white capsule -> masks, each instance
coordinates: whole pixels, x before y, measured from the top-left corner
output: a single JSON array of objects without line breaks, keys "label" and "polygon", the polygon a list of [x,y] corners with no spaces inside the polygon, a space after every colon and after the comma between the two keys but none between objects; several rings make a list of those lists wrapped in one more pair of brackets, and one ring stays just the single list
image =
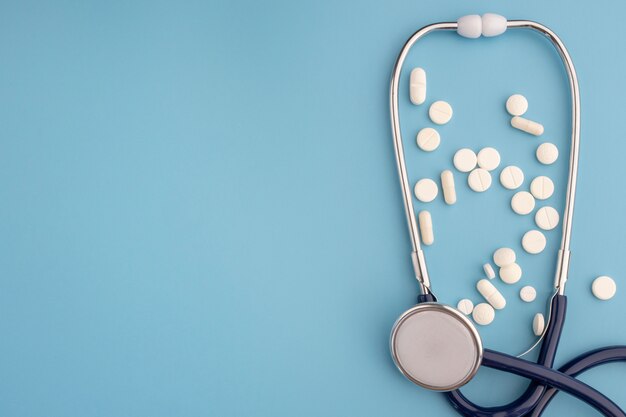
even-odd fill
[{"label": "white capsule", "polygon": [[448,123],[452,117],[453,113],[452,108],[449,103],[439,100],[432,103],[429,109],[429,116],[432,122],[436,124],[441,125]]},{"label": "white capsule", "polygon": [[501,280],[507,284],[513,284],[518,282],[522,276],[522,272],[521,267],[516,263],[515,263],[505,266],[500,269],[500,276]]},{"label": "white capsule", "polygon": [[471,300],[467,299],[463,299],[459,301],[456,308],[464,314],[467,315],[471,314],[474,308],[473,302]]},{"label": "white capsule", "polygon": [[415,186],[414,190],[416,197],[419,201],[425,202],[429,202],[433,201],[436,197],[438,193],[438,187],[436,183],[431,179],[426,178],[418,181]]},{"label": "white capsule", "polygon": [[506,300],[502,295],[490,281],[486,279],[480,279],[477,283],[476,287],[478,291],[494,308],[499,310],[504,308],[506,305]]},{"label": "white capsule", "polygon": [[500,181],[503,186],[508,189],[515,189],[519,188],[522,184],[524,180],[524,176],[523,172],[519,167],[515,166],[507,166],[501,171],[500,176]]},{"label": "white capsule", "polygon": [[473,170],[476,166],[477,162],[477,156],[472,150],[467,148],[463,148],[456,152],[453,158],[453,163],[456,169],[462,172],[469,172]]},{"label": "white capsule", "polygon": [[417,135],[416,140],[417,144],[419,148],[426,152],[430,152],[436,150],[440,143],[440,134],[433,128],[428,127],[420,130]]},{"label": "white capsule", "polygon": [[419,105],[425,102],[426,96],[426,73],[424,69],[419,67],[412,70],[410,76],[410,99],[413,104]]},{"label": "white capsule", "polygon": [[499,165],[501,160],[500,155],[497,150],[491,147],[486,147],[479,151],[477,158],[477,162],[479,167],[489,171],[496,169]]},{"label": "white capsule", "polygon": [[507,27],[507,19],[500,15],[492,13],[487,13],[482,16],[482,35],[486,37],[492,37],[500,35],[506,31]]},{"label": "white capsule", "polygon": [[547,142],[540,144],[537,148],[536,152],[536,156],[539,162],[545,165],[549,165],[555,162],[558,158],[559,153],[558,148],[554,144]]},{"label": "white capsule", "polygon": [[545,326],[545,322],[543,314],[539,313],[538,313],[534,316],[532,325],[533,331],[536,336],[540,336],[543,334]]},{"label": "white capsule", "polygon": [[520,291],[520,298],[525,302],[529,302],[527,303],[534,301],[536,298],[536,291],[534,287],[530,286],[524,286]]},{"label": "white capsule", "polygon": [[419,226],[422,240],[423,244],[428,246],[433,244],[434,240],[434,235],[431,214],[425,210],[420,211],[418,216],[419,222]]},{"label": "white capsule", "polygon": [[536,199],[543,200],[547,199],[553,195],[554,189],[554,184],[550,178],[546,176],[538,176],[531,182],[530,186],[530,190],[533,195]]},{"label": "white capsule", "polygon": [[609,300],[615,295],[616,291],[616,284],[614,280],[610,277],[606,276],[600,276],[593,281],[592,286],[592,292],[595,297],[601,300]]},{"label": "white capsule", "polygon": [[494,279],[496,275],[495,276],[495,272],[493,268],[489,263],[485,263],[483,266],[483,269],[487,278],[492,279]]},{"label": "white capsule", "polygon": [[452,171],[448,170],[444,170],[441,174],[441,181],[443,194],[446,204],[450,205],[455,204],[457,199],[456,194],[455,188],[454,177]]},{"label": "white capsule", "polygon": [[468,38],[479,38],[482,33],[482,20],[481,16],[477,15],[469,15],[461,17],[457,21],[457,33],[461,36]]},{"label": "white capsule", "polygon": [[535,214],[535,221],[538,227],[544,230],[551,230],[558,226],[559,220],[559,214],[557,210],[550,206],[546,206],[539,209]]},{"label": "white capsule", "polygon": [[514,116],[511,120],[511,125],[515,128],[536,136],[542,135],[544,131],[544,127],[539,123],[523,118],[519,116]]},{"label": "white capsule", "polygon": [[521,116],[527,111],[528,107],[528,102],[526,98],[522,95],[518,94],[514,94],[507,99],[506,104],[506,108],[507,112],[513,116]]},{"label": "white capsule", "polygon": [[537,230],[532,230],[525,233],[522,239],[522,246],[527,253],[532,254],[536,254],[540,253],[545,249],[546,243],[546,239],[544,234]]},{"label": "white capsule", "polygon": [[490,173],[486,170],[481,168],[476,168],[469,173],[468,180],[468,184],[473,191],[478,192],[483,192],[490,188],[492,181]]},{"label": "white capsule", "polygon": [[492,306],[487,303],[480,303],[473,308],[472,316],[475,322],[480,325],[488,325],[494,321],[495,315],[495,311]]},{"label": "white capsule", "polygon": [[511,206],[514,212],[520,215],[526,215],[530,213],[534,210],[535,204],[535,200],[531,193],[524,191],[520,191],[513,195],[511,202]]},{"label": "white capsule", "polygon": [[494,252],[493,257],[494,262],[497,266],[502,267],[515,263],[516,259],[516,255],[514,250],[510,248],[503,247],[498,249]]}]

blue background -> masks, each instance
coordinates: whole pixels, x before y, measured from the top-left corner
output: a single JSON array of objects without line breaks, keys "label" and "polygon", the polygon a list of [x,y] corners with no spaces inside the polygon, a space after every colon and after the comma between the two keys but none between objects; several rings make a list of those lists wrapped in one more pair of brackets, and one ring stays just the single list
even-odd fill
[{"label": "blue background", "polygon": [[[361,2],[24,1],[0,3],[0,396],[0,416],[44,416],[376,416],[455,415],[442,396],[413,386],[396,371],[387,351],[388,335],[395,318],[414,302],[417,287],[411,272],[409,243],[396,172],[388,118],[388,80],[395,57],[406,38],[422,25],[471,13],[497,12],[512,18],[535,19],[553,28],[567,43],[580,75],[583,109],[580,175],[569,286],[570,311],[558,358],[558,365],[589,348],[626,342],[624,321],[625,219],[623,118],[625,3],[605,0],[581,8],[570,1],[481,2],[395,0]],[[493,146],[501,151],[503,163],[520,165],[529,179],[542,173],[553,177],[558,191],[547,203],[562,210],[569,136],[569,96],[561,64],[549,44],[537,35],[516,31],[499,38],[470,41],[445,32],[431,36],[415,47],[406,64],[428,69],[428,102],[445,98],[456,110],[452,122],[441,128],[442,146],[430,155],[417,150],[413,140],[418,129],[429,125],[426,106],[409,105],[405,72],[401,91],[403,123],[411,180],[439,175],[457,148]],[[517,217],[509,208],[510,193],[496,183],[484,194],[473,193],[465,186],[465,176],[455,172],[459,202],[453,207],[431,202],[437,243],[426,250],[435,291],[442,301],[455,304],[462,297],[480,300],[473,286],[494,249],[506,245],[516,249],[525,276],[514,286],[497,283],[509,302],[491,326],[479,328],[486,346],[515,354],[534,342],[529,323],[535,312],[543,311],[550,292],[560,229],[547,233],[548,249],[539,256],[524,255],[519,243],[522,233],[533,227],[532,216]],[[523,380],[486,370],[467,386],[466,392],[477,401],[494,405],[516,397],[526,385]],[[514,92],[524,93],[531,103],[527,116],[547,126],[542,140],[510,129],[503,101]],[[625,364],[614,364],[586,373],[583,378],[626,408]],[[616,278],[618,295],[608,303],[595,300],[589,291],[592,279],[603,273]],[[546,415],[596,415],[594,409],[561,394]],[[557,164],[545,168],[534,160],[534,149],[544,139],[558,144],[562,154]],[[526,305],[516,297],[520,286],[529,284],[538,288],[539,300]]]}]

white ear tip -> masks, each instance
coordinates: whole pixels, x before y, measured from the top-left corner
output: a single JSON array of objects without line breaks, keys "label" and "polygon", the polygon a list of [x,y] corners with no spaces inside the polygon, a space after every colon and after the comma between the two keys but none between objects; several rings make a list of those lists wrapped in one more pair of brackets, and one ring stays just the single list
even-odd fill
[{"label": "white ear tip", "polygon": [[487,13],[482,16],[482,35],[486,37],[492,37],[500,35],[506,31],[507,27],[507,19],[500,15],[491,13]]},{"label": "white ear tip", "polygon": [[457,33],[462,36],[468,38],[479,38],[482,33],[482,25],[483,27],[481,16],[477,15],[468,15],[462,17],[457,20],[458,27],[457,29]]}]

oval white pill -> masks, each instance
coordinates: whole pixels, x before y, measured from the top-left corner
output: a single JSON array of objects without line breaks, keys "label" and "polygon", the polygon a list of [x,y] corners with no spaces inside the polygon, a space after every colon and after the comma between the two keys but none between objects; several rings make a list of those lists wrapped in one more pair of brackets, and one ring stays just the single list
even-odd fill
[{"label": "oval white pill", "polygon": [[477,156],[472,150],[467,148],[463,148],[456,152],[453,158],[453,163],[456,169],[462,172],[467,172],[471,171],[476,167],[477,161]]},{"label": "oval white pill", "polygon": [[497,36],[505,32],[507,28],[507,19],[500,15],[492,13],[487,13],[482,15],[482,35],[486,37],[492,37]]},{"label": "oval white pill", "polygon": [[511,120],[511,125],[515,128],[536,136],[542,135],[544,131],[544,127],[539,123],[523,118],[519,116],[514,116]]},{"label": "oval white pill", "polygon": [[473,308],[472,316],[475,322],[480,325],[488,325],[494,321],[495,315],[495,311],[492,306],[487,303],[480,303]]},{"label": "oval white pill", "polygon": [[429,111],[429,116],[433,123],[440,125],[448,123],[452,117],[453,113],[452,108],[449,103],[440,100],[435,102],[430,106]]},{"label": "oval white pill", "polygon": [[537,230],[532,230],[525,233],[522,239],[522,246],[526,252],[532,254],[536,254],[540,253],[545,249],[546,243],[546,239],[543,233]]},{"label": "oval white pill", "polygon": [[545,165],[549,165],[555,162],[558,158],[559,153],[558,148],[554,144],[547,142],[540,144],[537,148],[536,152],[536,156],[539,162]]},{"label": "oval white pill", "polygon": [[496,169],[499,165],[501,160],[500,155],[497,150],[491,147],[486,147],[479,151],[477,158],[477,163],[479,167],[489,171]]},{"label": "oval white pill", "polygon": [[468,38],[479,38],[482,33],[482,19],[480,15],[468,15],[462,17],[457,20],[457,33],[461,36]]},{"label": "oval white pill", "polygon": [[433,128],[428,127],[420,130],[417,135],[416,140],[418,147],[424,151],[429,152],[433,151],[437,149],[440,143],[440,134]]},{"label": "oval white pill", "polygon": [[485,263],[483,266],[483,269],[487,278],[492,279],[496,277],[495,272],[493,268],[489,263]]},{"label": "oval white pill", "polygon": [[423,244],[428,246],[433,244],[434,238],[433,228],[431,215],[427,210],[423,210],[419,212],[418,218],[421,236]]},{"label": "oval white pill", "polygon": [[443,194],[446,204],[450,205],[455,204],[457,199],[456,195],[454,179],[453,173],[449,170],[446,170],[441,173],[441,181]]},{"label": "oval white pill", "polygon": [[539,313],[538,313],[534,316],[532,325],[533,331],[536,336],[540,336],[543,334],[545,326],[545,322],[543,314]]},{"label": "oval white pill", "polygon": [[511,206],[514,212],[521,215],[526,215],[530,213],[534,210],[535,204],[535,200],[531,193],[524,191],[520,191],[513,195],[511,202]]},{"label": "oval white pill", "polygon": [[433,201],[436,197],[438,193],[438,187],[436,183],[431,179],[426,178],[418,181],[415,186],[414,190],[416,197],[419,201],[425,202],[429,202]]},{"label": "oval white pill", "polygon": [[551,230],[555,228],[559,222],[559,214],[555,208],[548,206],[546,206],[539,209],[535,214],[535,221],[538,227],[544,230]]},{"label": "oval white pill", "polygon": [[481,168],[476,168],[469,173],[468,180],[468,184],[473,191],[479,192],[483,192],[490,188],[492,181],[490,173],[486,170]]},{"label": "oval white pill", "polygon": [[425,102],[426,96],[426,73],[424,69],[419,67],[412,70],[410,76],[410,99],[413,104],[419,105]]},{"label": "oval white pill", "polygon": [[476,287],[478,291],[489,303],[493,308],[498,309],[503,309],[506,305],[506,300],[502,295],[490,281],[486,279],[482,279],[477,282]]},{"label": "oval white pill", "polygon": [[464,314],[467,315],[471,314],[474,308],[473,302],[471,300],[467,299],[463,299],[459,301],[456,308]]},{"label": "oval white pill", "polygon": [[515,263],[516,259],[516,255],[514,250],[510,248],[503,247],[498,249],[494,252],[493,257],[494,262],[497,266],[502,267]]},{"label": "oval white pill", "polygon": [[528,101],[523,95],[519,94],[514,94],[509,97],[506,102],[506,108],[507,112],[513,116],[521,116],[527,111],[528,107]]},{"label": "oval white pill", "polygon": [[513,284],[519,281],[522,275],[522,269],[518,264],[514,263],[509,265],[508,265],[501,268],[499,273],[502,281],[508,284]]},{"label": "oval white pill", "polygon": [[547,199],[553,195],[554,189],[554,184],[550,178],[546,176],[538,176],[531,182],[530,186],[530,190],[533,195],[536,199],[543,200]]},{"label": "oval white pill", "polygon": [[515,189],[519,188],[522,184],[524,180],[524,176],[523,172],[519,167],[515,166],[507,166],[501,171],[500,176],[500,181],[503,186],[508,189]]},{"label": "oval white pill", "polygon": [[592,286],[592,292],[595,297],[601,300],[609,300],[615,295],[616,291],[616,284],[614,280],[610,277],[606,276],[600,276],[593,281]]},{"label": "oval white pill", "polygon": [[520,298],[525,302],[531,302],[535,300],[536,298],[536,291],[534,287],[530,286],[524,286],[520,291]]}]

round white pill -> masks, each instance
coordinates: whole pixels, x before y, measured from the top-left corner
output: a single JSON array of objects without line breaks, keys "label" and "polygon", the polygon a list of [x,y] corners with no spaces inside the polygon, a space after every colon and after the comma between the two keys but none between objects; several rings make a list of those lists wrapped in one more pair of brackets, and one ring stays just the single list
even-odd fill
[{"label": "round white pill", "polygon": [[614,280],[610,277],[606,276],[600,276],[593,281],[592,286],[592,292],[595,297],[601,300],[609,300],[615,295],[616,291],[616,284]]},{"label": "round white pill", "polygon": [[459,301],[456,308],[464,314],[467,315],[471,314],[474,308],[473,302],[471,300],[467,299],[463,299]]},{"label": "round white pill", "polygon": [[476,168],[469,173],[468,180],[468,184],[470,188],[474,191],[479,192],[483,192],[490,188],[492,181],[490,173],[486,170],[481,168]]},{"label": "round white pill", "polygon": [[553,195],[554,189],[554,184],[550,178],[546,176],[538,176],[531,182],[530,186],[530,190],[532,194],[536,199],[543,200],[547,199]]},{"label": "round white pill", "polygon": [[545,249],[546,243],[546,239],[543,233],[537,230],[532,230],[525,233],[522,239],[522,246],[526,252],[532,254],[536,254],[540,253]]},{"label": "round white pill", "polygon": [[508,284],[513,284],[519,281],[522,275],[522,269],[518,264],[514,263],[509,265],[502,267],[499,272],[502,281]]},{"label": "round white pill", "polygon": [[449,103],[439,100],[432,103],[429,109],[429,116],[433,123],[440,125],[448,123],[452,117],[453,113],[452,108]]},{"label": "round white pill", "polygon": [[539,313],[538,313],[534,316],[532,325],[533,331],[536,336],[540,336],[543,334],[545,327],[545,320],[543,314]]},{"label": "round white pill", "polygon": [[467,148],[463,148],[456,152],[453,158],[453,163],[456,169],[462,172],[467,172],[471,171],[476,167],[477,161],[477,156],[472,150]]},{"label": "round white pill", "polygon": [[524,180],[524,176],[523,172],[519,167],[515,166],[507,166],[501,171],[500,176],[500,181],[503,186],[508,189],[515,189],[519,188],[522,184]]},{"label": "round white pill", "polygon": [[535,221],[538,227],[544,230],[552,230],[558,225],[559,221],[559,214],[555,208],[548,206],[546,206],[539,209],[535,214]]},{"label": "round white pill", "polygon": [[559,155],[558,148],[554,144],[547,142],[540,144],[537,148],[536,152],[536,156],[539,162],[543,164],[548,165],[554,163],[558,158],[558,153]]},{"label": "round white pill", "polygon": [[535,204],[535,200],[531,193],[524,191],[520,191],[513,195],[511,202],[511,206],[514,212],[521,215],[526,215],[530,213],[534,210]]},{"label": "round white pill", "polygon": [[483,269],[487,278],[492,279],[496,277],[495,272],[493,268],[489,263],[485,263],[483,266]]},{"label": "round white pill", "polygon": [[419,201],[425,202],[429,202],[433,201],[436,197],[438,193],[438,187],[435,181],[429,178],[425,178],[418,181],[415,186],[414,190],[416,197]]},{"label": "round white pill", "polygon": [[424,151],[429,152],[433,151],[439,147],[440,143],[440,134],[433,128],[428,127],[420,130],[417,135],[416,140],[418,147]]},{"label": "round white pill", "polygon": [[530,286],[524,286],[520,291],[520,298],[525,302],[531,302],[535,300],[536,298],[536,291],[534,287]]},{"label": "round white pill", "polygon": [[477,158],[477,162],[479,167],[489,171],[496,169],[499,165],[501,160],[500,155],[497,150],[491,147],[486,147],[479,151]]},{"label": "round white pill", "polygon": [[498,249],[494,252],[493,257],[494,262],[497,266],[502,267],[515,263],[516,259],[516,255],[513,249],[504,247]]},{"label": "round white pill", "polygon": [[473,308],[472,316],[475,322],[480,325],[488,325],[494,320],[495,316],[495,310],[490,304],[486,303],[480,303]]},{"label": "round white pill", "polygon": [[506,104],[506,109],[509,114],[513,116],[521,116],[527,111],[528,107],[528,102],[526,98],[522,95],[518,94],[514,94],[507,99]]}]

